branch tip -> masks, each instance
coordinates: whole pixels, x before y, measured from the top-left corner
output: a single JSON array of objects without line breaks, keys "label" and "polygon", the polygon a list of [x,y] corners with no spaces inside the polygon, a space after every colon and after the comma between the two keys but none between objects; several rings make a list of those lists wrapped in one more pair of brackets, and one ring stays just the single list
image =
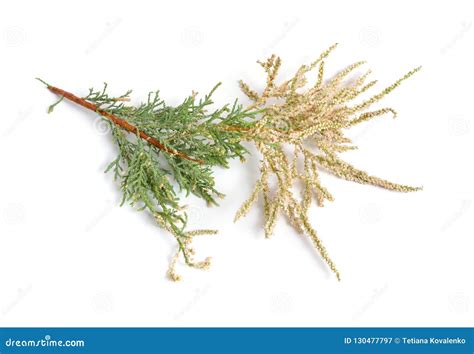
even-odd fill
[{"label": "branch tip", "polygon": [[51,87],[52,85],[49,84],[40,78],[38,77],[34,78],[42,83],[47,86],[47,88]]}]

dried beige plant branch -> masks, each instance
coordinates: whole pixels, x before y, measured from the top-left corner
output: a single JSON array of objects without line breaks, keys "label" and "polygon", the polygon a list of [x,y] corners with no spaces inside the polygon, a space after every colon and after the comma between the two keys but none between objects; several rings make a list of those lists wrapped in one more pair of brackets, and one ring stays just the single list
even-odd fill
[{"label": "dried beige plant branch", "polygon": [[[246,215],[259,196],[263,196],[265,223],[264,227],[266,238],[273,234],[277,218],[281,215],[285,215],[296,230],[308,236],[324,260],[340,280],[340,274],[309,220],[308,211],[314,199],[319,206],[323,206],[325,200],[333,201],[333,197],[318,179],[321,167],[334,175],[350,181],[378,186],[390,190],[404,192],[416,191],[421,188],[394,183],[371,175],[354,167],[338,157],[339,153],[356,148],[344,134],[346,129],[388,113],[396,117],[396,113],[391,107],[367,111],[374,105],[420,69],[410,71],[394,83],[373,96],[358,103],[352,102],[375,85],[377,81],[367,81],[370,70],[350,82],[344,79],[365,62],[357,62],[349,66],[330,79],[325,81],[324,76],[325,59],[337,45],[333,45],[311,64],[301,66],[292,78],[280,84],[276,82],[281,65],[281,59],[274,55],[263,62],[258,62],[267,74],[265,89],[260,93],[250,88],[245,82],[240,82],[240,87],[253,103],[249,108],[262,110],[259,121],[247,131],[243,139],[254,142],[262,157],[260,169],[261,174],[250,197],[244,202],[236,214],[235,220]],[[308,88],[307,74],[317,68],[317,78],[315,83]],[[276,178],[276,188],[272,189],[269,185],[269,178]],[[299,196],[295,189],[300,184],[304,185]]]}]

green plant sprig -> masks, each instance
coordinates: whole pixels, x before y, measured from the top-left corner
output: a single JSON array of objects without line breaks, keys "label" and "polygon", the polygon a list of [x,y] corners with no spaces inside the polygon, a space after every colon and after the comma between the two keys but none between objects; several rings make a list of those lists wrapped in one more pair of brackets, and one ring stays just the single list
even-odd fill
[{"label": "green plant sprig", "polygon": [[200,261],[194,261],[194,251],[190,244],[195,236],[218,233],[216,230],[187,230],[188,217],[180,197],[180,192],[184,192],[186,196],[192,193],[212,205],[217,205],[217,199],[224,196],[216,188],[212,168],[215,166],[228,167],[228,159],[237,157],[244,161],[247,151],[242,144],[241,131],[231,129],[235,126],[246,127],[251,125],[257,112],[253,110],[245,110],[237,102],[212,110],[212,96],[220,84],[216,85],[207,95],[198,99],[196,92],[189,96],[178,106],[168,106],[160,97],[158,91],[150,93],[146,101],[137,106],[129,105],[131,90],[118,97],[109,96],[106,83],[101,91],[90,89],[88,95],[82,98],[48,84],[41,80],[51,91],[61,95],[61,99],[48,109],[50,113],[58,103],[66,98],[98,113],[110,126],[113,139],[118,148],[118,155],[107,167],[106,172],[112,171],[115,179],[119,180],[122,193],[122,205],[127,202],[139,210],[148,210],[154,217],[159,226],[170,232],[176,239],[178,248],[168,271],[169,278],[179,281],[180,277],[174,270],[180,254],[188,266],[204,269],[210,266],[210,257]]}]

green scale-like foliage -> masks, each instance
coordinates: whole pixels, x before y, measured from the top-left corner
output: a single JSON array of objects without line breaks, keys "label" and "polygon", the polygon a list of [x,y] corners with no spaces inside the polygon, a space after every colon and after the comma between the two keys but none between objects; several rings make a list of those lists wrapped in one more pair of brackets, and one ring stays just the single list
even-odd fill
[{"label": "green scale-like foliage", "polygon": [[186,208],[181,202],[180,193],[185,192],[186,197],[191,193],[211,204],[217,205],[217,198],[224,196],[216,188],[212,170],[214,166],[228,167],[228,159],[237,157],[243,160],[247,152],[242,144],[241,131],[228,129],[233,126],[246,127],[252,125],[256,111],[245,110],[235,101],[233,105],[227,105],[210,111],[209,106],[213,104],[212,97],[219,84],[214,87],[209,94],[199,100],[194,92],[177,106],[168,106],[160,97],[158,91],[149,93],[147,101],[137,106],[129,105],[131,90],[118,97],[109,97],[106,83],[102,91],[91,89],[84,100],[95,105],[98,111],[109,113],[128,122],[139,130],[156,139],[166,147],[192,157],[199,162],[188,160],[163,150],[114,124],[108,118],[103,118],[110,126],[113,138],[118,148],[118,156],[107,167],[106,172],[111,171],[119,182],[123,194],[122,205],[128,202],[139,210],[147,210],[152,213],[159,225],[170,232],[177,240],[178,250],[171,263],[168,275],[176,281],[181,277],[175,273],[175,264],[181,254],[187,265],[198,268],[207,268],[210,261],[209,257],[197,263],[193,258],[194,251],[191,247],[192,238],[197,235],[214,234],[216,230],[188,230]]}]

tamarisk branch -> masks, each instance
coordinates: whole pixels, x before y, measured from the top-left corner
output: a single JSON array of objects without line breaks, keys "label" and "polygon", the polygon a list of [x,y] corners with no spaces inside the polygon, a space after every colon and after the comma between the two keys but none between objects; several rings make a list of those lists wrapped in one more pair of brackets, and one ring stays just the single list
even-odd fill
[{"label": "tamarisk branch", "polygon": [[125,120],[118,117],[106,111],[102,110],[96,105],[67,91],[48,84],[41,79],[37,78],[40,81],[45,84],[50,91],[67,99],[79,105],[97,113],[106,118],[130,133],[137,134],[139,137],[163,151],[187,160],[201,164],[205,161],[193,158],[181,152],[166,146],[157,139],[150,136]]}]

